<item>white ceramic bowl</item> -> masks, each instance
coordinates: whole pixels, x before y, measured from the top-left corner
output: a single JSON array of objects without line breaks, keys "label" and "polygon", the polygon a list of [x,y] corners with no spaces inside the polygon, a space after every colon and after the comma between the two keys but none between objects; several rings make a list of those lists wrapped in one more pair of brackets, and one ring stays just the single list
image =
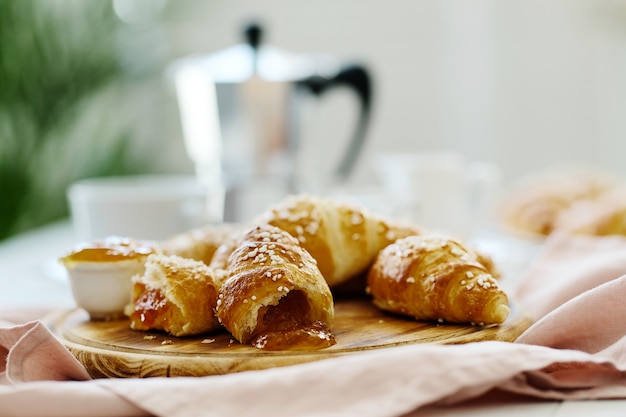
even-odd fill
[{"label": "white ceramic bowl", "polygon": [[116,320],[124,317],[124,309],[131,299],[132,279],[134,275],[143,274],[145,261],[148,255],[159,251],[152,243],[135,241],[125,238],[111,237],[104,240],[81,245],[60,259],[68,273],[72,294],[78,306],[82,308],[88,312],[92,320]]},{"label": "white ceramic bowl", "polygon": [[104,238],[111,235],[128,236],[138,239],[160,240],[208,223],[221,222],[223,215],[223,197],[220,190],[211,190],[198,181],[195,176],[175,175],[140,175],[136,176],[106,177],[83,179],[71,185],[67,193],[73,227],[77,238],[82,241]]}]

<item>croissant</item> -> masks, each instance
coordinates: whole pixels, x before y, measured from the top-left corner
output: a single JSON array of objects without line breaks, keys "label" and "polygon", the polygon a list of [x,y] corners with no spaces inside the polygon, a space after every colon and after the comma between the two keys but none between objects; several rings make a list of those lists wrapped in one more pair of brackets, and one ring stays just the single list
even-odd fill
[{"label": "croissant", "polygon": [[175,336],[186,336],[199,334],[216,330],[221,327],[213,312],[217,302],[218,285],[213,270],[202,262],[173,255],[150,255],[146,261],[144,274],[134,276],[132,280],[133,284],[131,302],[126,309],[126,314],[130,319],[130,328],[137,330],[163,330]]},{"label": "croissant", "polygon": [[475,254],[467,250],[460,242],[447,237],[432,235],[412,236],[398,240],[381,251],[367,277],[367,292],[373,296],[373,304],[384,310],[413,317],[419,320],[433,320],[457,323],[488,324],[498,324],[504,322],[509,314],[508,299],[496,281],[479,261]]},{"label": "croissant", "polygon": [[379,251],[399,238],[424,233],[423,229],[417,225],[395,222],[369,212],[364,208],[339,201],[306,195],[289,196],[274,206],[270,207],[259,216],[258,223],[266,223],[281,228],[297,238],[303,248],[312,255],[329,286],[334,287],[368,270]]},{"label": "croissant", "polygon": [[217,249],[224,243],[238,238],[245,230],[243,226],[238,224],[212,224],[175,235],[159,243],[159,245],[166,255],[176,255],[184,258],[188,258],[204,262],[205,264],[209,265]]},{"label": "croissant", "polygon": [[575,203],[579,201],[596,198],[617,184],[617,180],[608,174],[585,168],[563,168],[539,173],[526,177],[507,192],[500,204],[499,211],[502,223],[518,231],[547,236],[554,232],[558,217]]},{"label": "croissant", "polygon": [[565,232],[573,234],[602,236],[615,235],[626,235],[626,186],[622,185],[604,193],[596,198],[579,201],[573,204],[570,208],[559,215],[555,223],[555,230],[561,232]]},{"label": "croissant", "polygon": [[286,232],[269,225],[261,225],[246,233],[238,246],[229,257],[227,269],[227,278],[219,291],[216,309],[216,314],[221,324],[241,343],[248,343],[258,348],[267,350],[296,349],[314,349],[328,347],[336,342],[330,330],[334,316],[334,307],[331,292],[310,254],[300,247],[297,240]]}]

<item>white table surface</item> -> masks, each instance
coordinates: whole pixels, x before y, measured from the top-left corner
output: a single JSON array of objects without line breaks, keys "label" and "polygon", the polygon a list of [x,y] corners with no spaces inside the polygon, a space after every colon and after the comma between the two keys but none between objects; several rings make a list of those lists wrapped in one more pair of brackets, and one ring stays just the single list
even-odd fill
[{"label": "white table surface", "polygon": [[[76,243],[70,221],[65,220],[14,237],[0,243],[0,310],[28,308],[70,308],[75,305],[63,269],[56,260]],[[511,417],[534,416],[572,417],[583,416],[626,416],[626,400],[584,401],[541,401],[532,399],[508,398],[487,401],[476,401],[449,407],[428,407],[409,415],[414,416],[443,417],[452,416],[503,416]],[[506,266],[503,287],[512,286],[525,266],[523,262],[536,248],[521,246],[519,242],[496,241],[487,236],[477,240],[477,244],[488,251],[492,251],[495,259]]]}]

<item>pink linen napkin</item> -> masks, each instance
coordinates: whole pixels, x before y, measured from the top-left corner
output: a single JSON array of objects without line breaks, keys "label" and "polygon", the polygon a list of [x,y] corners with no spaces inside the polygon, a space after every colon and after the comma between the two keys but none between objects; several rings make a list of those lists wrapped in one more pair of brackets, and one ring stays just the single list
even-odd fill
[{"label": "pink linen napkin", "polygon": [[591,236],[573,236],[563,233],[559,233],[549,236],[542,250],[533,264],[522,278],[519,285],[514,294],[514,298],[523,305],[536,321],[565,302],[586,291],[620,276],[626,274],[626,238],[622,236],[595,237]]},{"label": "pink linen napkin", "polygon": [[0,383],[19,383],[50,380],[83,380],[90,379],[89,375],[79,362],[60,344],[56,340],[42,322],[37,321],[6,328],[0,331],[0,354],[6,358],[0,365]]},{"label": "pink linen napkin", "polygon": [[[7,353],[0,385],[0,416],[44,415],[123,416],[149,415],[183,417],[199,415],[232,416],[251,415],[296,416],[397,416],[417,410],[429,404],[449,404],[477,397],[494,390],[538,398],[573,399],[626,398],[626,311],[621,300],[626,299],[626,239],[572,237],[561,235],[550,239],[514,295],[539,320],[514,343],[486,342],[449,346],[426,344],[371,351],[297,366],[211,377],[68,381],[85,378],[85,373],[40,323],[0,328],[0,349]],[[25,371],[13,368],[15,358],[20,358]]]}]

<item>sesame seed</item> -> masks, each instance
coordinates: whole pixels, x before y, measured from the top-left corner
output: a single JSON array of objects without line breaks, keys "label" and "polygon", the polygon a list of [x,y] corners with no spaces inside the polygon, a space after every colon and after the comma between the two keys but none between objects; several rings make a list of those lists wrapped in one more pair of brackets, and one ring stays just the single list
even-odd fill
[{"label": "sesame seed", "polygon": [[409,283],[415,283],[415,279],[414,277],[410,277],[408,278],[407,278],[406,282]]},{"label": "sesame seed", "polygon": [[206,344],[214,343],[216,339],[203,339],[201,342],[201,343]]},{"label": "sesame seed", "polygon": [[253,301],[257,299],[256,295],[252,295],[251,298]]},{"label": "sesame seed", "polygon": [[308,225],[306,229],[307,232],[312,235],[316,235],[319,229],[319,224],[317,223],[312,223]]}]

